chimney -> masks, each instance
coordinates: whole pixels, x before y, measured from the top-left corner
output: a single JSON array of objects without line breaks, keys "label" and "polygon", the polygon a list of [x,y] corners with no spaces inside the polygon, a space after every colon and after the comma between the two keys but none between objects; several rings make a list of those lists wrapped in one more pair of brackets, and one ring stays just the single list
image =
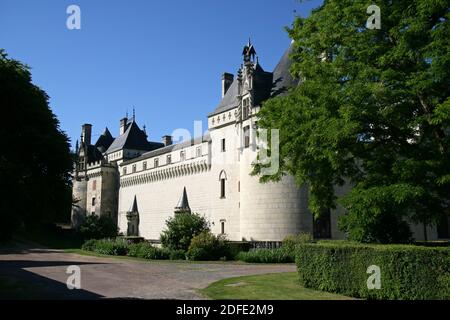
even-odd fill
[{"label": "chimney", "polygon": [[222,98],[223,98],[231,85],[233,81],[234,77],[232,74],[228,73],[223,73],[222,78]]},{"label": "chimney", "polygon": [[86,144],[87,145],[91,145],[91,141],[92,125],[90,124],[83,124],[82,127],[82,142]]},{"label": "chimney", "polygon": [[172,145],[173,141],[172,143],[172,136],[166,135],[162,137],[162,141],[165,147],[166,146]]},{"label": "chimney", "polygon": [[125,132],[128,120],[127,117],[120,119],[120,135],[124,134],[124,132]]}]

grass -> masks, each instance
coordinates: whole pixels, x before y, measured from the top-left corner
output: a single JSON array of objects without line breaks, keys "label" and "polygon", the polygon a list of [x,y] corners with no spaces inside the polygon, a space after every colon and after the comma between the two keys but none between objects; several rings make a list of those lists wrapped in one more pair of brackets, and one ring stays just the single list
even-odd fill
[{"label": "grass", "polygon": [[200,293],[209,298],[219,300],[311,300],[347,300],[352,298],[340,295],[305,288],[298,283],[298,273],[293,273],[279,273],[260,275],[238,277],[225,279],[215,282],[205,288],[200,290]]}]

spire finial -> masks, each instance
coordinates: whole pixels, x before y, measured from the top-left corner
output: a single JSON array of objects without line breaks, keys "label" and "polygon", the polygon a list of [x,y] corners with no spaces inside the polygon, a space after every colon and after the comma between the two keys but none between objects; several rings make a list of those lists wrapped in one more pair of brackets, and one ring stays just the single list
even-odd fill
[{"label": "spire finial", "polygon": [[133,121],[135,121],[135,108],[133,105]]}]

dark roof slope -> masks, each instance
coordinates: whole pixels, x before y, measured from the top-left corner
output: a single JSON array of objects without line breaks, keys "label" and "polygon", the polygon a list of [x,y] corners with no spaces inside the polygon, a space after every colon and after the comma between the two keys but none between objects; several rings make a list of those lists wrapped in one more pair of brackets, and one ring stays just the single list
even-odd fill
[{"label": "dark roof slope", "polygon": [[147,152],[136,158],[122,162],[121,165],[125,165],[138,161],[143,160],[161,155],[168,153],[172,151],[176,148],[181,149],[198,144],[203,142],[207,142],[211,141],[211,136],[210,138],[209,132],[201,137],[195,138],[175,144],[155,149],[151,151]]},{"label": "dark roof slope", "polygon": [[271,96],[275,96],[285,94],[289,89],[294,87],[298,85],[299,81],[293,78],[290,73],[290,68],[292,64],[292,60],[290,58],[291,53],[293,52],[293,48],[294,44],[292,42],[288,49],[286,50],[281,59],[275,68],[273,72],[273,84]]},{"label": "dark roof slope", "polygon": [[121,135],[115,139],[106,152],[109,153],[124,149],[142,150],[147,151],[153,150],[157,148],[161,148],[165,144],[154,142],[148,142],[146,133],[140,129],[133,119],[127,126],[126,131]]},{"label": "dark roof slope", "polygon": [[103,153],[104,152],[110,147],[114,140],[114,139],[111,134],[107,127],[106,126],[105,130],[99,138],[95,144],[95,148],[96,146],[99,151]]},{"label": "dark roof slope", "polygon": [[234,80],[219,104],[216,108],[214,112],[210,113],[209,116],[216,114],[235,108],[237,105],[238,86],[238,82],[236,78]]},{"label": "dark roof slope", "polygon": [[[294,44],[292,43],[283,55],[272,73],[264,71],[261,67],[258,62],[256,62],[254,84],[254,104],[259,105],[267,99],[281,94],[285,94],[289,89],[298,86],[299,81],[293,78],[290,73],[290,68],[292,64],[292,60],[290,58],[291,52],[292,54]],[[237,100],[238,90],[237,79],[235,79],[225,95],[214,111],[207,116],[211,116],[235,108],[238,104]]]}]

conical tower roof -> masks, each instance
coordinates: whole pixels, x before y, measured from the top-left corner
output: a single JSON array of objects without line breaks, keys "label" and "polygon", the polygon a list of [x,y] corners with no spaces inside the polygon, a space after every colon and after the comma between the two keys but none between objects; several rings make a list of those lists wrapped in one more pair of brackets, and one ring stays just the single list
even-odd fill
[{"label": "conical tower roof", "polygon": [[190,213],[191,211],[191,209],[190,209],[187,195],[186,188],[184,187],[182,195],[178,203],[175,208],[175,213]]}]

